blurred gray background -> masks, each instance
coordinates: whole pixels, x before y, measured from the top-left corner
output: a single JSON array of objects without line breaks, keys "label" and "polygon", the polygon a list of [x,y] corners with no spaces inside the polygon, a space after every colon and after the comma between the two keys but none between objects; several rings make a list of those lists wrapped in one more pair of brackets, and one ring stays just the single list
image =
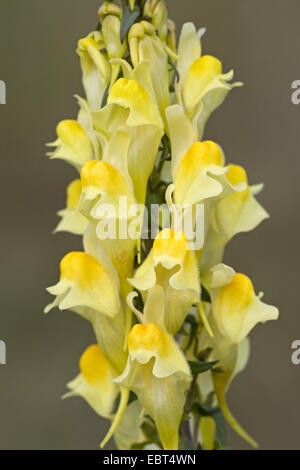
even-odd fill
[{"label": "blurred gray background", "polygon": [[[0,105],[1,205],[1,284],[0,338],[7,343],[7,366],[0,366],[0,449],[96,449],[107,427],[82,399],[59,400],[65,389],[65,383],[77,374],[79,356],[94,339],[88,323],[71,313],[54,311],[47,317],[43,315],[43,308],[49,300],[44,288],[57,281],[59,260],[67,252],[81,247],[80,239],[67,234],[51,235],[58,220],[54,213],[65,206],[65,187],[77,174],[63,162],[47,161],[44,143],[54,140],[56,123],[62,119],[75,117],[78,108],[72,96],[76,93],[82,94],[80,69],[75,50],[77,41],[96,26],[99,0],[53,0],[49,2],[38,0],[15,1],[1,0],[0,29],[0,79],[7,83],[7,105]],[[229,400],[232,410],[246,428],[259,442],[262,449],[300,449],[299,422],[300,367],[291,364],[291,342],[300,337],[299,294],[299,247],[300,225],[298,216],[300,155],[300,108],[291,103],[291,83],[300,77],[300,0],[169,0],[169,13],[180,29],[182,22],[191,20],[208,29],[204,39],[204,51],[222,59],[225,72],[234,67],[236,79],[246,82],[245,87],[232,92],[224,105],[214,114],[206,130],[206,137],[221,143],[229,161],[242,164],[247,168],[251,183],[265,182],[265,189],[260,199],[273,217],[254,232],[239,237],[232,242],[226,256],[227,262],[253,279],[257,291],[265,291],[265,300],[278,306],[281,313],[280,320],[256,328],[252,335],[252,356],[247,370],[236,379],[230,391]],[[232,449],[244,449],[248,447],[231,432],[230,441]]]}]

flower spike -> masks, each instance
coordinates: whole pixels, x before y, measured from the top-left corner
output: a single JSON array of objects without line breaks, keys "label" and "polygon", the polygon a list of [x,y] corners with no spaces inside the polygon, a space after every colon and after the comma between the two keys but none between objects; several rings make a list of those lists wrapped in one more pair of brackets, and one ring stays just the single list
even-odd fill
[{"label": "flower spike", "polygon": [[234,71],[224,73],[221,59],[202,52],[202,39],[206,28],[197,29],[192,22],[183,24],[177,44],[176,25],[168,16],[166,0],[112,0],[103,2],[99,9],[96,28],[78,41],[77,52],[80,60],[84,97],[76,96],[79,110],[75,119],[63,120],[57,126],[57,139],[51,145],[50,158],[64,160],[75,168],[80,175],[68,185],[66,207],[57,213],[61,219],[54,233],[65,232],[82,236],[83,251],[70,252],[61,260],[59,281],[47,290],[55,299],[45,309],[46,313],[56,307],[73,311],[91,324],[96,343],[87,348],[80,360],[80,372],[67,386],[70,390],[64,397],[81,396],[97,414],[110,422],[110,429],[100,445],[104,447],[113,436],[119,450],[176,450],[184,448],[202,449],[227,448],[219,419],[222,414],[230,426],[252,446],[258,445],[239,424],[228,408],[226,397],[232,381],[246,367],[250,352],[249,336],[255,325],[279,318],[278,308],[263,302],[261,294],[256,294],[251,279],[223,263],[225,248],[236,235],[252,230],[270,216],[256,198],[264,185],[251,186],[245,169],[237,164],[227,163],[221,144],[211,139],[203,140],[206,123],[211,115],[223,102],[233,88],[241,86],[240,82],[233,82]]}]

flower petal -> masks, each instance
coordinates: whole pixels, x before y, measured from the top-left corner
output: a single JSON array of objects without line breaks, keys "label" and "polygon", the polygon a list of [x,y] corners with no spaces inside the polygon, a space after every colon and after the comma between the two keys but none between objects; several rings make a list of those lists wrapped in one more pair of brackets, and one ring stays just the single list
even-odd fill
[{"label": "flower petal", "polygon": [[201,57],[201,44],[200,39],[194,24],[190,22],[183,24],[179,40],[178,51],[179,59],[177,63],[177,68],[180,76],[180,80],[184,81],[186,75],[192,64]]},{"label": "flower petal", "polygon": [[252,283],[248,277],[242,274],[238,273],[233,276],[232,281],[219,289],[212,290],[212,310],[214,318],[217,324],[218,329],[223,336],[233,343],[240,343],[249,333],[258,322],[265,322],[269,320],[274,320],[278,318],[279,313],[277,308],[264,303],[256,296]]},{"label": "flower petal", "polygon": [[90,107],[93,112],[101,108],[103,97],[109,83],[111,75],[111,67],[108,60],[107,54],[101,51],[104,45],[98,32],[94,32],[89,37],[79,40],[77,52],[80,58],[82,73],[83,84],[86,96]]},{"label": "flower petal", "polygon": [[113,275],[106,270],[93,256],[80,252],[71,252],[65,256],[61,262],[60,268],[61,272],[61,281],[55,286],[49,289],[50,293],[60,296],[59,308],[62,310],[69,309],[75,309],[79,307],[86,307],[112,317],[116,316],[119,310],[120,306],[118,291],[118,286]]},{"label": "flower petal", "polygon": [[118,388],[112,380],[116,375],[116,373],[112,368],[103,355],[98,345],[92,345],[82,354],[80,361],[80,367],[81,373],[73,380],[66,385],[72,391],[65,395],[65,397],[76,396],[80,396],[84,398],[94,410],[97,413],[101,416],[108,418],[111,414],[115,400],[119,392]]},{"label": "flower petal", "polygon": [[172,175],[173,181],[175,181],[178,169],[180,162],[183,157],[197,140],[197,135],[193,128],[191,123],[185,114],[181,106],[177,105],[172,105],[166,109],[166,115],[168,123],[171,144],[172,156]]},{"label": "flower petal", "polygon": [[193,204],[204,200],[208,198],[216,197],[222,193],[223,189],[222,183],[218,181],[218,178],[227,173],[228,169],[223,167],[223,154],[219,146],[213,142],[209,141],[205,142],[197,142],[192,145],[183,157],[180,162],[176,176],[174,198],[176,203],[180,205]]},{"label": "flower petal", "polygon": [[165,327],[170,333],[175,334],[180,328],[192,304],[197,303],[200,299],[200,284],[196,258],[194,251],[190,250],[188,242],[183,233],[176,233],[171,230],[167,229],[160,232],[154,243],[153,248],[148,257],[142,265],[137,270],[134,278],[128,281],[138,290],[144,292],[148,291],[153,288],[156,284],[164,288],[165,294],[165,298],[161,300],[164,304],[164,317]]},{"label": "flower petal", "polygon": [[189,369],[185,359],[172,337],[153,324],[135,325],[131,331],[128,341],[129,357],[127,365],[122,375],[114,381],[132,390],[136,393],[146,413],[150,415],[155,422],[164,448],[170,450],[178,450],[178,435],[179,425],[182,417],[186,394],[191,379]]},{"label": "flower petal", "polygon": [[58,140],[48,146],[55,146],[58,148],[53,152],[48,154],[53,159],[62,159],[73,165],[79,170],[87,161],[92,159],[92,148],[88,138],[84,130],[77,121],[71,120],[60,121],[57,127],[57,132]]},{"label": "flower petal", "polygon": [[81,214],[76,210],[80,199],[81,193],[81,183],[80,179],[75,179],[67,188],[67,205],[66,209],[59,211],[58,214],[62,219],[56,228],[54,233],[66,231],[74,234],[83,235],[88,225],[88,220]]},{"label": "flower petal", "polygon": [[158,110],[155,103],[151,99],[149,95],[143,86],[135,80],[128,80],[124,78],[120,78],[113,86],[110,91],[108,98],[108,104],[113,103],[130,110],[130,113],[127,122],[127,126],[152,125],[163,128],[163,124]]}]

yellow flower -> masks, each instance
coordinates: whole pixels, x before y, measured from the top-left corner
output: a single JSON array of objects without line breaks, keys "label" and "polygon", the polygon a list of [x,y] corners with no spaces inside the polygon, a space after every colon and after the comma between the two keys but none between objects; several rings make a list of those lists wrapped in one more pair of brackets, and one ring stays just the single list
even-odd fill
[{"label": "yellow flower", "polygon": [[[212,377],[212,384],[220,407],[226,419],[236,432],[256,448],[256,443],[239,424],[229,410],[226,400],[226,393],[230,384],[237,374],[245,368],[249,357],[249,341],[247,337],[251,330],[259,323],[277,319],[279,314],[277,308],[266,304],[261,301],[261,295],[256,296],[251,280],[243,274],[235,273],[233,269],[225,265],[221,264],[211,270],[210,286],[209,290],[212,302],[211,309],[211,325],[214,331],[214,338],[209,338],[204,329],[201,334],[199,340],[202,348],[210,347],[213,351],[210,360],[219,360],[218,365],[222,371],[209,373]],[[199,383],[201,389],[204,385],[202,376]]]},{"label": "yellow flower", "polygon": [[[57,306],[60,310],[70,309],[91,323],[97,343],[86,349],[80,360],[80,372],[67,386],[70,392],[66,396],[82,396],[97,414],[111,421],[111,426],[102,443],[101,448],[113,437],[120,450],[133,448],[178,450],[182,422],[186,414],[195,419],[194,401],[220,407],[229,424],[252,445],[257,445],[231,414],[226,401],[226,393],[232,380],[246,366],[249,355],[249,334],[256,324],[278,318],[278,309],[262,302],[262,294],[256,295],[250,278],[221,263],[226,245],[237,233],[253,230],[268,215],[255,198],[263,185],[249,186],[247,174],[242,167],[226,163],[222,148],[214,141],[203,141],[204,127],[210,115],[223,101],[231,89],[241,83],[230,83],[234,71],[224,74],[221,61],[210,55],[202,55],[201,38],[206,30],[197,31],[193,23],[185,23],[176,48],[175,24],[168,18],[165,0],[129,1],[120,3],[105,1],[98,12],[100,22],[96,29],[78,42],[77,52],[80,58],[85,99],[76,97],[80,107],[76,120],[63,120],[57,127],[57,140],[49,145],[56,148],[48,156],[68,161],[81,175],[68,186],[66,208],[57,214],[62,218],[55,231],[66,231],[83,236],[83,252],[70,252],[60,262],[60,278],[57,284],[46,290],[56,298],[45,309],[45,314]],[[159,226],[172,228],[160,231],[152,244],[141,240],[146,233],[142,230],[149,202],[161,200],[166,186],[165,199],[169,210],[159,207]],[[216,426],[212,417],[203,417],[195,430],[204,449],[214,448]],[[211,361],[218,361],[218,367],[192,377],[189,361],[199,361],[204,349]],[[186,331],[187,316],[196,320],[199,316],[198,327]],[[155,215],[151,210],[151,237],[155,238],[153,222]],[[155,433],[152,440],[146,427],[150,424]],[[142,246],[146,256],[141,265]],[[143,312],[136,308],[141,302]],[[118,409],[113,411],[118,398]]]},{"label": "yellow flower", "polygon": [[228,240],[238,233],[249,231],[255,228],[265,219],[269,217],[267,213],[257,201],[254,196],[258,187],[251,188],[248,184],[248,180],[246,172],[242,167],[235,165],[229,165],[229,171],[226,176],[229,181],[232,185],[242,182],[246,184],[246,188],[244,191],[230,195],[216,205],[215,210],[215,225],[219,233],[223,235]]},{"label": "yellow flower", "polygon": [[129,333],[128,344],[129,358],[125,369],[121,376],[117,378],[115,382],[133,391],[138,397],[146,413],[150,415],[156,424],[164,450],[178,450],[178,441],[179,425],[182,418],[183,410],[191,378],[189,368],[184,356],[172,337],[166,332],[153,323],[136,324]]},{"label": "yellow flower", "polygon": [[[225,166],[225,159],[222,151],[219,145],[211,141],[205,141],[201,142],[197,141],[196,133],[188,119],[179,105],[175,105],[168,108],[166,112],[168,121],[172,152],[171,171],[174,184],[174,202],[180,206],[191,205],[209,200],[215,203],[219,200],[235,192],[240,192],[246,190],[246,184],[243,182],[231,183],[226,176],[230,168]],[[212,207],[209,208],[211,213]]]},{"label": "yellow flower", "polygon": [[126,62],[121,61],[124,77],[116,82],[111,89],[108,98],[108,105],[103,109],[92,115],[94,125],[102,140],[103,151],[108,157],[112,155],[110,148],[112,140],[121,140],[116,138],[117,132],[124,132],[124,127],[131,138],[126,159],[129,174],[133,183],[135,197],[138,203],[144,204],[148,180],[153,170],[159,146],[163,132],[163,123],[159,112],[149,76],[149,62],[140,63],[133,71]]},{"label": "yellow flower", "polygon": [[181,205],[186,204],[194,204],[209,198],[217,196],[222,193],[224,185],[212,176],[222,176],[227,172],[223,165],[223,155],[219,146],[215,143],[211,141],[204,142],[197,142],[190,147],[180,162],[175,182],[175,190],[174,194],[175,202]]},{"label": "yellow flower", "polygon": [[78,47],[77,52],[80,58],[82,73],[83,84],[88,103],[92,111],[96,111],[101,108],[101,106],[105,92],[111,80],[111,67],[106,52],[103,52],[105,46],[103,38],[99,32],[95,31],[85,38],[81,39],[78,43]]},{"label": "yellow flower", "polygon": [[233,71],[223,75],[221,62],[216,58],[209,55],[201,56],[201,47],[200,40],[205,30],[202,30],[197,34],[195,27],[192,23],[187,23],[183,27],[179,42],[179,66],[180,80],[176,88],[176,94],[178,103],[183,105],[190,119],[193,120],[198,128],[198,139],[201,140],[204,132],[204,128],[207,121],[212,112],[221,105],[229,92],[234,87],[241,86],[241,82],[232,84],[228,83],[233,77]]},{"label": "yellow flower", "polygon": [[130,110],[127,122],[127,125],[131,127],[143,125],[153,125],[159,127],[163,127],[160,115],[157,107],[144,87],[136,80],[129,80],[125,78],[120,78],[113,86],[110,91],[108,99],[108,105],[113,103]]},{"label": "yellow flower", "polygon": [[53,308],[58,306],[62,310],[71,309],[83,315],[89,316],[88,308],[104,314],[112,318],[117,315],[120,307],[120,303],[118,293],[118,285],[114,277],[107,269],[102,266],[96,258],[84,252],[71,252],[62,259],[60,266],[61,275],[60,280],[56,285],[47,289],[52,295],[56,296],[55,301],[46,307],[45,312],[47,313]]},{"label": "yellow flower", "polygon": [[83,235],[88,225],[88,220],[81,214],[77,211],[77,207],[79,203],[81,192],[82,187],[80,178],[72,181],[67,188],[67,207],[64,209],[58,212],[58,214],[62,219],[56,228],[54,232],[62,232],[64,231],[79,235]]},{"label": "yellow flower", "polygon": [[[101,31],[103,38],[105,48],[106,48],[109,59],[122,58],[126,51],[127,45],[125,40],[121,43],[120,35],[121,29],[121,23],[122,11],[120,7],[111,3],[104,3],[100,8],[98,12],[101,22],[102,27]],[[118,76],[120,68],[119,64],[115,62],[111,62],[112,72],[111,85],[114,83]]]},{"label": "yellow flower", "polygon": [[105,249],[100,243],[93,252],[93,242],[85,242],[85,249],[89,249],[94,253],[73,252],[66,255],[61,262],[60,269],[61,273],[60,280],[56,285],[47,289],[49,293],[56,296],[55,300],[45,308],[45,314],[57,306],[61,310],[69,309],[89,320],[92,324],[99,344],[104,355],[118,372],[122,371],[128,357],[124,349],[124,342],[126,335],[126,324],[125,313],[119,299],[119,280]]},{"label": "yellow flower", "polygon": [[255,195],[262,189],[262,185],[253,186],[249,186],[246,171],[241,167],[237,165],[229,165],[229,170],[226,177],[230,184],[233,185],[244,183],[246,187],[244,191],[232,193],[217,203],[213,210],[211,224],[208,231],[201,261],[201,269],[206,272],[213,266],[221,262],[226,244],[237,234],[250,231],[257,227],[262,221],[269,217],[268,213],[265,210],[255,199]]},{"label": "yellow flower", "polygon": [[93,155],[92,148],[87,135],[85,131],[77,121],[71,120],[64,120],[59,123],[57,127],[57,133],[58,139],[53,143],[47,145],[49,146],[58,147],[54,152],[48,154],[53,159],[61,159],[66,161],[74,166],[79,170],[84,164],[86,162],[92,159]]},{"label": "yellow flower", "polygon": [[121,58],[124,54],[126,50],[126,42],[121,43],[120,38],[121,20],[122,12],[121,8],[116,5],[106,3],[101,6],[98,12],[101,21],[102,27],[101,31],[103,36],[103,40],[108,53],[109,59],[117,58]]},{"label": "yellow flower", "polygon": [[165,0],[146,0],[144,7],[144,17],[151,17],[151,22],[158,33],[161,40],[164,42],[167,40],[168,30],[168,14],[165,2]]},{"label": "yellow flower", "polygon": [[[122,216],[119,209],[120,197],[126,197],[127,201],[129,207],[134,204],[134,198],[129,183],[123,175],[112,165],[104,161],[99,161],[91,160],[84,165],[81,172],[82,194],[82,198],[81,211],[88,216],[95,219],[100,218],[99,213],[101,213],[101,206],[104,204],[111,204],[116,210],[116,217]],[[123,218],[127,218],[127,214],[125,214]]]},{"label": "yellow flower", "polygon": [[113,381],[117,374],[106,359],[98,345],[90,345],[81,356],[79,365],[80,369],[80,374],[73,380],[66,385],[70,391],[63,398],[78,396],[84,398],[93,409],[97,413],[101,416],[106,418],[110,418],[112,413],[115,400],[119,392],[119,389]]},{"label": "yellow flower", "polygon": [[180,84],[184,83],[188,72],[193,63],[201,57],[202,53],[201,39],[205,32],[205,29],[203,28],[197,31],[195,25],[191,22],[183,24],[180,36],[178,46],[178,56],[177,67],[180,78]]},{"label": "yellow flower", "polygon": [[134,67],[136,67],[140,62],[148,61],[150,65],[149,70],[150,76],[157,101],[162,116],[164,119],[164,112],[166,108],[170,104],[169,83],[169,75],[168,56],[159,38],[157,37],[155,27],[148,22],[143,21],[132,26],[128,37],[131,56]]},{"label": "yellow flower", "polygon": [[[219,405],[225,418],[231,427],[246,441],[253,447],[258,447],[256,442],[241,426],[229,410],[226,399],[226,393],[230,385],[236,376],[244,370],[248,362],[250,351],[250,340],[246,338],[238,344],[229,347],[228,343],[223,341],[222,337],[216,331],[213,339],[209,338],[205,330],[203,330],[199,338],[201,346],[205,348],[209,347],[213,350],[208,360],[218,361],[218,371],[209,371],[199,376],[197,381],[202,401],[205,401],[213,392],[216,398],[213,405]],[[204,447],[210,450],[213,442],[215,430],[211,423],[204,419],[200,425],[200,430]]]},{"label": "yellow flower", "polygon": [[130,279],[130,283],[138,290],[146,295],[155,285],[161,286],[165,292],[165,305],[164,324],[168,332],[175,334],[180,328],[192,304],[200,301],[200,283],[196,257],[194,252],[189,248],[189,244],[184,234],[179,232],[175,233],[172,230],[166,229],[159,233],[154,243],[153,248],[149,255],[142,265],[138,268],[133,279]]},{"label": "yellow flower", "polygon": [[216,289],[212,289],[212,313],[219,332],[232,343],[239,343],[247,336],[257,323],[277,319],[279,314],[277,308],[263,303],[255,293],[253,285],[250,279],[245,274],[236,273],[228,284]]},{"label": "yellow flower", "polygon": [[[131,181],[128,175],[120,173],[113,165],[104,161],[91,161],[86,163],[81,172],[82,194],[79,209],[85,216],[90,218],[96,226],[97,237],[100,243],[104,243],[113,263],[123,282],[126,282],[127,277],[132,276],[134,253],[136,243],[136,239],[129,238],[128,233],[130,222],[135,215],[130,215],[130,210],[136,204],[131,185]],[[120,152],[125,151],[120,147],[124,141],[121,138],[117,140]],[[118,159],[116,147],[112,155]],[[119,132],[116,136],[120,136]]]}]

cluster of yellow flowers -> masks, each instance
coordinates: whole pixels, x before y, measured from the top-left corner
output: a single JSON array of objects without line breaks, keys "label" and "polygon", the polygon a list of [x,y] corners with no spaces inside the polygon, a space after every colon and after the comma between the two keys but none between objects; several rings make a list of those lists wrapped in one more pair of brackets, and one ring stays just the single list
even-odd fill
[{"label": "cluster of yellow flowers", "polygon": [[[236,234],[252,230],[269,216],[255,198],[262,185],[249,186],[246,172],[241,166],[226,164],[222,148],[213,141],[202,141],[205,125],[212,112],[219,107],[231,89],[241,83],[230,84],[234,72],[223,74],[221,62],[217,58],[201,54],[201,38],[205,31],[197,31],[192,23],[184,23],[177,47],[174,23],[169,19],[164,0],[133,0],[119,4],[106,1],[99,10],[100,21],[95,31],[79,41],[77,50],[81,64],[85,99],[78,98],[80,109],[77,119],[59,122],[51,158],[65,160],[76,168],[81,176],[67,187],[67,207],[59,213],[61,220],[55,231],[66,231],[83,236],[83,252],[69,252],[60,263],[60,281],[48,290],[56,299],[45,308],[46,313],[55,307],[72,310],[91,323],[98,343],[88,347],[80,359],[80,373],[68,386],[68,396],[82,396],[100,416],[111,420],[111,428],[102,446],[113,436],[119,449],[162,448],[172,450],[190,445],[194,448],[214,449],[220,413],[249,443],[256,444],[238,424],[228,409],[224,396],[233,378],[245,367],[249,354],[248,334],[257,323],[278,318],[278,309],[261,302],[262,294],[257,295],[249,278],[221,262],[225,246]],[[194,208],[201,203],[204,207],[204,243],[201,249],[193,250],[185,233],[173,227],[163,228],[153,241],[135,237],[106,236],[105,229],[112,222],[106,211],[107,206],[115,209],[115,226],[128,228],[134,219],[129,209],[133,204],[146,205],[153,200],[163,200],[179,212],[186,206]],[[126,198],[128,210],[121,207],[121,198]]]}]

